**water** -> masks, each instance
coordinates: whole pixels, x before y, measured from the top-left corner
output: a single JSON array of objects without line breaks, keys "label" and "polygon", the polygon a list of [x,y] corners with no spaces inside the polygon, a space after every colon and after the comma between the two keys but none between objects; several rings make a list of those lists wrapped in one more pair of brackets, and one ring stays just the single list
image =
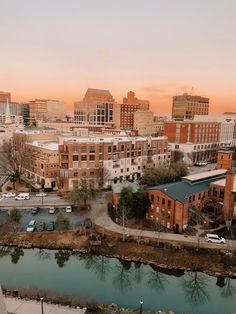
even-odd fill
[{"label": "water", "polygon": [[236,313],[236,279],[211,277],[202,273],[178,272],[162,272],[147,265],[123,262],[116,259],[99,256],[75,254],[68,251],[30,250],[24,250],[17,248],[5,248],[0,248],[0,283],[9,289],[30,288],[52,292],[56,294],[74,297],[90,302],[107,303],[115,303],[123,307],[138,308],[140,298],[144,301],[143,310],[172,310],[178,313],[188,311],[194,314],[227,314]]}]

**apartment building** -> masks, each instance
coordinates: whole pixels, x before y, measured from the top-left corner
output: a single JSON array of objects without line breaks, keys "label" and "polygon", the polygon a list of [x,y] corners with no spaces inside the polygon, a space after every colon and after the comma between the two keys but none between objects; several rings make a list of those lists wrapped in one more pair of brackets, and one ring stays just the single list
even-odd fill
[{"label": "apartment building", "polygon": [[103,138],[99,137],[93,138],[87,138],[69,137],[60,139],[59,148],[60,175],[64,180],[64,189],[71,190],[76,182],[82,178],[90,178],[94,179],[102,185],[107,186],[112,184],[129,180],[135,180],[142,176],[144,170],[148,168],[157,167],[160,165],[169,165],[170,161],[170,150],[169,152],[167,137],[126,137],[112,136]]},{"label": "apartment building", "polygon": [[220,145],[222,148],[227,147],[232,147],[235,143],[236,145],[236,137],[234,140],[234,136],[236,124],[236,116],[232,116],[221,114],[223,115],[207,115],[209,116],[203,115],[195,115],[194,120],[194,121],[211,122],[219,122],[220,124],[220,137],[219,142],[220,140]]},{"label": "apartment building", "polygon": [[190,165],[200,161],[208,161],[212,160],[216,158],[216,153],[220,146],[220,136],[221,124],[218,122],[186,121],[166,121],[164,125],[165,133],[168,138],[171,148],[172,152],[180,152],[183,156],[183,160]]},{"label": "apartment building", "polygon": [[65,103],[57,100],[37,99],[36,99],[29,102],[29,108],[30,120],[32,121],[56,119],[54,118],[62,119],[65,117],[66,113]]},{"label": "apartment building", "polygon": [[211,190],[212,190],[211,184],[220,180],[224,179],[227,171],[226,169],[218,169],[220,170],[215,170],[187,176],[183,177],[181,181],[161,185],[152,187],[146,187],[144,192],[150,200],[151,204],[147,214],[147,219],[154,220],[159,224],[166,227],[166,228],[178,231],[182,231],[187,225],[192,216],[197,217],[202,223],[208,219],[200,214],[205,204],[212,196]]},{"label": "apartment building", "polygon": [[89,88],[88,89],[82,101],[76,102],[74,104],[74,121],[79,124],[94,125],[100,125],[108,127],[120,127],[120,106],[116,103],[109,90],[106,90]]},{"label": "apartment building", "polygon": [[195,96],[185,93],[182,95],[175,96],[173,97],[172,108],[172,119],[180,121],[188,119],[193,119],[195,115],[208,115],[209,111],[209,98],[199,96]]},{"label": "apartment building", "polygon": [[135,97],[135,93],[133,91],[129,91],[126,95],[128,96],[123,98],[123,102],[120,106],[120,126],[122,129],[129,130],[134,130],[134,113],[138,110],[149,110],[149,105],[150,105],[148,100],[142,100]]},{"label": "apartment building", "polygon": [[59,163],[58,142],[50,141],[44,141],[40,140],[42,141],[37,141],[29,142],[26,144],[28,148],[27,152],[30,156],[30,161],[24,170],[24,174],[27,180],[31,182],[34,185],[39,188],[52,189],[57,189],[60,183],[59,175],[60,175]]}]

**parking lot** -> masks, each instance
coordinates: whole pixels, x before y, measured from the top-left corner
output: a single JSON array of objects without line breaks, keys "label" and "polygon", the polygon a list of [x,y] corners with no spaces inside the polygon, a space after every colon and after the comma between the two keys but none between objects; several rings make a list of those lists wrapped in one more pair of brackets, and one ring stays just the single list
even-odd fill
[{"label": "parking lot", "polygon": [[[60,212],[63,213],[64,217],[68,218],[70,225],[69,224],[69,229],[74,229],[79,227],[85,223],[83,222],[87,220],[91,217],[89,211],[81,212],[76,212],[74,211],[70,213],[66,213],[65,206],[64,208],[63,207],[57,209],[53,215],[48,212],[48,208],[40,208],[38,213],[36,214],[32,214],[30,208],[24,208],[26,209],[21,208],[17,209],[19,210],[21,214],[21,218],[20,223],[18,227],[18,231],[22,232],[26,231],[28,225],[31,220],[35,220],[36,222],[36,227],[35,231],[38,232],[40,231],[38,229],[40,222],[44,222],[45,226],[44,230],[46,230],[47,226],[48,223],[52,221],[55,223],[57,218],[57,216]],[[7,210],[0,210],[0,216],[2,224],[6,223],[9,219],[9,210],[5,209]],[[57,228],[55,225],[55,230],[57,230]]]}]

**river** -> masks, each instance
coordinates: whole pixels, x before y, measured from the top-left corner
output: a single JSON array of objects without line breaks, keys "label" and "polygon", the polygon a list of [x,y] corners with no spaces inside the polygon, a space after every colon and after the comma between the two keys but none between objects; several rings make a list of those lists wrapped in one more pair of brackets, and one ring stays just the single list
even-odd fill
[{"label": "river", "polygon": [[63,295],[78,299],[82,302],[115,303],[122,307],[139,308],[139,299],[144,301],[143,310],[172,310],[177,313],[188,312],[195,314],[229,314],[236,313],[236,279],[209,276],[205,274],[196,272],[168,271],[159,270],[143,264],[120,261],[116,259],[84,254],[76,254],[69,251],[26,249],[0,247],[0,284],[9,289],[38,289],[58,295]]}]

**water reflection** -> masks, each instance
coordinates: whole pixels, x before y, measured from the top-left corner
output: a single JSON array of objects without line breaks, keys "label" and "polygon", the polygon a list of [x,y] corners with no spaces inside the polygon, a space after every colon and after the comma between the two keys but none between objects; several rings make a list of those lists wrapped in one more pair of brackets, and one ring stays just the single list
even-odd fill
[{"label": "water reflection", "polygon": [[50,260],[51,258],[52,257],[50,252],[46,250],[42,249],[40,249],[35,253],[35,257],[36,256],[38,260],[44,261],[45,260]]},{"label": "water reflection", "polygon": [[20,257],[24,256],[24,252],[22,248],[19,248],[17,247],[13,249],[10,254],[11,258],[11,262],[14,264],[17,264],[20,258]]},{"label": "water reflection", "polygon": [[221,296],[225,298],[233,298],[236,294],[236,287],[234,286],[232,281],[231,278],[224,277],[222,276],[218,276],[217,279],[217,283],[216,283],[221,289]]},{"label": "water reflection", "polygon": [[58,251],[54,254],[54,255],[57,265],[61,268],[63,268],[67,262],[68,262],[71,255],[71,252],[66,250],[60,250]]},{"label": "water reflection", "polygon": [[131,263],[127,261],[119,260],[119,262],[115,265],[114,270],[113,282],[114,286],[120,290],[120,291],[125,292],[132,289],[132,280],[134,279],[133,272],[133,268],[131,267]]},{"label": "water reflection", "polygon": [[207,279],[205,275],[197,272],[195,271],[196,272],[188,273],[182,282],[182,287],[185,294],[186,299],[189,303],[194,305],[195,306],[202,304],[210,300],[210,298],[207,290]]},{"label": "water reflection", "polygon": [[156,267],[153,267],[152,265],[152,269],[149,271],[148,276],[147,285],[153,289],[157,292],[161,291],[162,289],[163,291],[165,290],[165,286],[168,282],[167,276],[159,271],[157,271]]}]

